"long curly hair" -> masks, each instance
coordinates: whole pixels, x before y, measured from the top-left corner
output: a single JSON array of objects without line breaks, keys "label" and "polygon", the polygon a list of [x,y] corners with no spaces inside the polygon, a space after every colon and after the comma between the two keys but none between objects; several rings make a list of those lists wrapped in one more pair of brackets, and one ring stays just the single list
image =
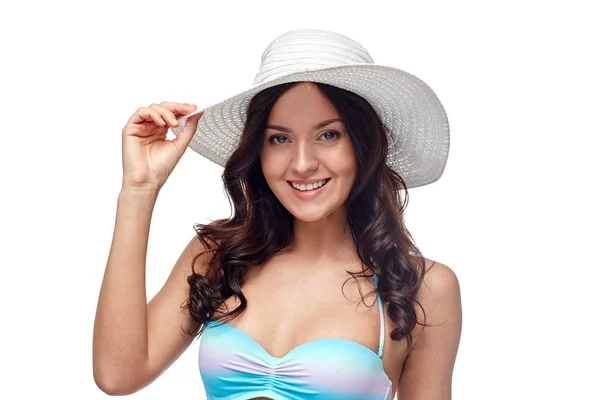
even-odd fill
[{"label": "long curly hair", "polygon": [[[242,288],[247,271],[254,266],[264,263],[270,256],[286,247],[293,238],[293,217],[283,206],[269,188],[263,174],[259,157],[269,115],[276,101],[296,83],[287,83],[266,89],[252,98],[247,110],[247,117],[240,143],[225,165],[222,179],[232,207],[231,218],[216,220],[209,224],[195,224],[194,228],[205,249],[193,258],[192,273],[187,279],[190,287],[188,300],[184,305],[199,326],[187,334],[197,336],[201,335],[207,322],[213,320],[224,322],[231,320],[243,312],[248,304]],[[325,84],[314,83],[336,108],[351,139],[357,162],[357,174],[346,203],[347,219],[363,268],[359,273],[348,271],[352,278],[377,276],[380,280],[377,289],[387,309],[387,314],[395,326],[390,335],[392,340],[407,339],[409,345],[413,342],[411,333],[416,324],[425,325],[417,319],[416,307],[423,309],[416,298],[425,273],[425,260],[404,224],[403,212],[408,204],[408,193],[403,179],[386,164],[388,153],[388,138],[381,120],[368,102],[354,93]],[[220,315],[214,315],[231,295],[236,295],[240,303],[236,308]],[[201,255],[206,268],[204,274],[197,273],[195,265]]]}]

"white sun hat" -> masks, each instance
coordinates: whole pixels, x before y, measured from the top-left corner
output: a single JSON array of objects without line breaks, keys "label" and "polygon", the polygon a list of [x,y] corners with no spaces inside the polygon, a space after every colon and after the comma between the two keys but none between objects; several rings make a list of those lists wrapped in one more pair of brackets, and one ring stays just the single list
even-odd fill
[{"label": "white sun hat", "polygon": [[189,145],[193,150],[219,165],[224,166],[229,157],[238,146],[245,123],[247,108],[251,99],[264,89],[287,82],[309,81],[327,84],[353,92],[368,101],[381,119],[389,139],[388,165],[404,179],[407,188],[423,186],[438,181],[444,170],[449,152],[449,126],[444,108],[433,90],[418,78],[397,68],[375,64],[366,49],[352,39],[337,33],[321,30],[294,30],[281,35],[269,44],[262,56],[260,68],[251,88],[217,104],[197,111],[179,119],[180,126],[172,130],[175,136],[181,131],[188,117],[203,112],[196,131]]}]

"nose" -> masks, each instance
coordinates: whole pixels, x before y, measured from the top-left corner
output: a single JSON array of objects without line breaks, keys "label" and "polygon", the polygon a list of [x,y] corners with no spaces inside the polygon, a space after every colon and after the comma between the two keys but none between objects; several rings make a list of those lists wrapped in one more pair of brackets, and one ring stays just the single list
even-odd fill
[{"label": "nose", "polygon": [[315,149],[312,148],[311,144],[303,143],[298,143],[295,147],[291,162],[291,167],[293,171],[299,174],[302,174],[316,170],[318,168],[319,164],[318,158]]}]

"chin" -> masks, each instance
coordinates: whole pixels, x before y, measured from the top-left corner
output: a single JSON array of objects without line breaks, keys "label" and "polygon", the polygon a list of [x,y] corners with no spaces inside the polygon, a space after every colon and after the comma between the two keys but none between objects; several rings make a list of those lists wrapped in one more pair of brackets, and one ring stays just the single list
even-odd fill
[{"label": "chin", "polygon": [[339,212],[343,212],[343,204],[327,204],[329,205],[321,204],[293,204],[296,202],[283,202],[282,204],[294,218],[300,221],[309,223],[310,222],[315,222],[326,219],[338,214]]},{"label": "chin", "polygon": [[303,212],[293,211],[288,209],[288,210],[292,215],[294,218],[300,221],[305,222],[315,222],[323,219],[332,213],[316,212]]}]

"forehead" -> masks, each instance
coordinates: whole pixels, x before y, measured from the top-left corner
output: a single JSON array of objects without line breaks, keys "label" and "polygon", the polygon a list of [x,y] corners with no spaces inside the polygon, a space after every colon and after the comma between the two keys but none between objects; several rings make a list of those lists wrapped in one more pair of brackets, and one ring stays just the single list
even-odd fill
[{"label": "forehead", "polygon": [[318,122],[328,119],[339,118],[339,114],[329,99],[319,90],[317,86],[309,82],[301,82],[288,90],[280,97],[273,107],[268,119],[268,124],[294,125],[301,127],[304,125],[313,125]]}]

